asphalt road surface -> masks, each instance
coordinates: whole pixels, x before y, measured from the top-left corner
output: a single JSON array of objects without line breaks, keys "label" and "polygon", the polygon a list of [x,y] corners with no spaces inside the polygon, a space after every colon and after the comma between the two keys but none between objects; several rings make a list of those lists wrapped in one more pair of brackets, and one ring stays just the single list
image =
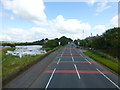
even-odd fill
[{"label": "asphalt road surface", "polygon": [[[119,76],[114,73],[109,69],[91,59],[82,53],[82,50],[75,48],[75,45],[73,44],[69,44],[62,48],[61,48],[55,52],[45,58],[45,59],[33,66],[28,70],[20,75],[12,81],[7,85],[3,88],[46,88],[44,89],[51,88],[109,88],[120,89],[119,82],[118,80]],[[47,63],[49,64],[46,64]]]}]

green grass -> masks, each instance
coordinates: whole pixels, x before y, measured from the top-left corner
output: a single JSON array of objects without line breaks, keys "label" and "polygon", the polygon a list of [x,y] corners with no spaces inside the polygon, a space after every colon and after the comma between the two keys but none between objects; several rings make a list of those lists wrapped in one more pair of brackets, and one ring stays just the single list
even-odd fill
[{"label": "green grass", "polygon": [[104,51],[96,50],[92,50],[92,52],[100,56],[101,57],[107,58],[108,59],[112,61],[118,62],[119,61],[118,58],[115,58],[106,53],[102,52]]},{"label": "green grass", "polygon": [[[2,63],[2,77],[4,77],[10,74],[11,72],[16,71],[16,70],[25,66],[32,62],[41,56],[45,55],[46,54],[32,55],[27,55],[21,58],[20,58],[17,56],[10,55],[6,55],[6,52],[9,50],[14,50],[14,48],[7,47],[3,47],[1,48],[0,48],[2,52],[2,61],[1,59]],[[48,53],[53,51],[59,48],[61,48],[59,47],[61,46],[57,47],[53,49],[48,51]]]},{"label": "green grass", "polygon": [[88,52],[84,52],[84,54],[88,55],[88,56],[102,64],[106,66],[120,75],[120,70],[119,72],[120,69],[120,65],[119,67],[120,63],[120,62],[118,62],[112,61],[106,58],[100,56],[90,51],[86,51]]},{"label": "green grass", "polygon": [[0,54],[0,56],[1,60],[0,61],[2,60],[2,61],[6,59],[8,56],[7,57],[6,53],[9,49],[11,51],[15,50],[15,48],[7,47],[0,47],[1,56]]},{"label": "green grass", "polygon": [[7,43],[14,44],[16,42],[8,41],[0,41],[3,43]]},{"label": "green grass", "polygon": [[3,48],[2,51],[2,58],[4,61],[2,63],[2,77],[4,77],[11,73],[12,72],[18,69],[19,68],[26,66],[26,65],[35,60],[42,55],[43,55],[45,54],[35,55],[27,55],[22,58],[17,57],[19,56],[7,55],[5,54],[7,50],[14,50],[14,48]]}]

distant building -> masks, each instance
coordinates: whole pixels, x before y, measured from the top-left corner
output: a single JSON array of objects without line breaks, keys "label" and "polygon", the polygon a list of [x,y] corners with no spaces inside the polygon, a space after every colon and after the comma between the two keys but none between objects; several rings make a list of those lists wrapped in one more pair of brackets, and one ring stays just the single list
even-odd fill
[{"label": "distant building", "polygon": [[85,39],[86,40],[93,40],[91,39],[95,38],[95,36],[91,37],[90,36]]},{"label": "distant building", "polygon": [[98,33],[96,36],[90,36],[92,37],[88,36],[90,37],[85,38],[85,40],[92,40],[96,37],[99,37]]}]

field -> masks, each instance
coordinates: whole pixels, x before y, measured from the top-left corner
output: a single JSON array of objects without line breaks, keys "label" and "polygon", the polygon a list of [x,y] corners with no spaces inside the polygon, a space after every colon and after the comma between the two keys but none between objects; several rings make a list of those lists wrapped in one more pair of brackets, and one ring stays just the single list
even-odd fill
[{"label": "field", "polygon": [[27,55],[22,58],[17,57],[19,56],[8,55],[4,54],[8,51],[6,50],[14,50],[14,48],[4,47],[1,48],[2,54],[1,56],[3,57],[1,57],[0,58],[2,58],[2,77],[4,77],[11,73],[12,72],[18,69],[19,68],[23,67],[31,62],[35,60],[42,55],[44,54],[36,55]]}]

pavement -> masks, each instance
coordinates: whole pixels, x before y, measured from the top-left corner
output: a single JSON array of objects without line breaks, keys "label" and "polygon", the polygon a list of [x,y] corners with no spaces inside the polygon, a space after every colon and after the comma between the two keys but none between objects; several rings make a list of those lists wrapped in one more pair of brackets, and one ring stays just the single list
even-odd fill
[{"label": "pavement", "polygon": [[46,58],[35,65],[33,66],[25,72],[20,75],[4,87],[5,88],[42,88],[46,89],[53,88],[71,88],[75,89],[76,88],[90,88],[113,89],[120,89],[119,83],[119,79],[120,77],[109,69],[100,64],[95,61],[91,59],[87,56],[83,54],[81,49],[76,48],[76,44],[72,43],[65,46],[54,52],[48,56]]}]

